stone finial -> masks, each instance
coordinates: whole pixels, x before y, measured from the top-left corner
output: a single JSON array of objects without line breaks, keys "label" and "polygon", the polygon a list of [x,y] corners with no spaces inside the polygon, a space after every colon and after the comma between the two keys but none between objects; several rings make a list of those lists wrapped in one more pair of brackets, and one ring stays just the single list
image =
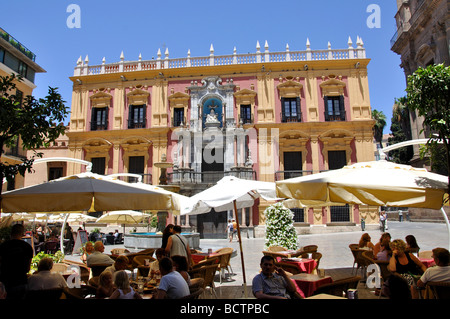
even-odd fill
[{"label": "stone finial", "polygon": [[168,58],[169,56],[169,52],[168,48],[166,48],[165,53],[165,57]]},{"label": "stone finial", "polygon": [[310,46],[311,46],[309,38],[307,38],[306,45],[307,50],[310,50]]},{"label": "stone finial", "polygon": [[139,56],[138,60],[139,58],[139,61],[142,61],[142,56],[140,52]]},{"label": "stone finial", "polygon": [[352,48],[353,43],[351,37],[349,36],[348,40],[348,44],[349,48]]},{"label": "stone finial", "polygon": [[286,47],[286,52],[289,52],[289,46],[287,42]]},{"label": "stone finial", "polygon": [[260,44],[258,40],[257,42],[256,47],[258,54],[260,51]]},{"label": "stone finial", "polygon": [[161,51],[159,47],[157,54],[159,60],[161,57]]},{"label": "stone finial", "polygon": [[82,57],[80,56],[77,61],[77,66],[81,66],[83,64]]},{"label": "stone finial", "polygon": [[210,49],[210,54],[213,55],[214,53],[214,49],[213,44],[211,44]]},{"label": "stone finial", "polygon": [[265,42],[265,51],[268,51],[269,47],[267,39]]},{"label": "stone finial", "polygon": [[102,64],[105,64],[106,60],[105,57],[103,57],[102,62]]},{"label": "stone finial", "polygon": [[87,65],[89,61],[88,55],[86,55],[85,60],[85,64]]},{"label": "stone finial", "polygon": [[120,60],[123,61],[124,61],[124,54],[122,50],[120,57]]}]

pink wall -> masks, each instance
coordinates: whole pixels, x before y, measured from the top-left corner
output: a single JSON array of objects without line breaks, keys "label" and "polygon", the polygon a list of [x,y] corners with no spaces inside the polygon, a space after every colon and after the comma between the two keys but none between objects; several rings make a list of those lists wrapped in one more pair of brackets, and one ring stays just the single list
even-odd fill
[{"label": "pink wall", "polygon": [[[275,95],[275,116],[276,122],[280,123],[281,121],[282,106],[281,104],[280,93],[277,87],[280,84],[286,82],[284,81],[282,82],[277,78],[274,79]],[[300,82],[299,82],[303,87],[301,90],[300,97],[300,101],[302,116],[302,122],[305,122],[307,119],[307,115],[306,117],[307,112],[306,103],[304,92],[305,86],[305,80],[304,78],[300,78]]]}]

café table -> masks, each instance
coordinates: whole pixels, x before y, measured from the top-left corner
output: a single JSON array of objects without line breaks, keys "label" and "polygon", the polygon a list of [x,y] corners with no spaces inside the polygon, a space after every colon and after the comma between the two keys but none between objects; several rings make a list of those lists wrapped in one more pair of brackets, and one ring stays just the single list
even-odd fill
[{"label": "caf\u00e9 table", "polygon": [[322,293],[323,294],[319,294],[315,295],[305,298],[306,299],[344,299],[344,300],[348,298],[333,295]]},{"label": "caf\u00e9 table", "polygon": [[305,273],[302,273],[291,276],[290,279],[293,280],[297,288],[297,290],[304,298],[308,297],[312,295],[316,289],[325,284],[334,282],[330,276],[326,276],[322,277],[318,275]]},{"label": "caf\u00e9 table", "polygon": [[277,258],[278,263],[279,261],[284,262],[295,265],[298,267],[301,272],[306,273],[312,273],[316,265],[316,261],[314,259],[304,258]]},{"label": "caf\u00e9 table", "polygon": [[421,257],[417,258],[424,264],[426,268],[428,268],[434,266],[435,266],[435,262],[433,258],[419,258]]},{"label": "caf\u00e9 table", "polygon": [[196,264],[200,262],[200,261],[205,260],[212,257],[219,255],[218,253],[195,253],[190,255],[195,265]]}]

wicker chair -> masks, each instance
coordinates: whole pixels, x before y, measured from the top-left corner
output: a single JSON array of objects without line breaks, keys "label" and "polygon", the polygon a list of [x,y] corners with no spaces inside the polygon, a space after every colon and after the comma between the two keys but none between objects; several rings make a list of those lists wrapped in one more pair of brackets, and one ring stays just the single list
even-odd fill
[{"label": "wicker chair", "polygon": [[78,262],[65,259],[61,262],[66,264],[70,267],[72,265],[77,266],[80,271],[81,281],[88,283],[89,277],[90,279],[91,272],[90,268],[86,266],[86,264],[79,262]]},{"label": "wicker chair", "polygon": [[288,256],[285,254],[283,254],[275,252],[266,251],[262,251],[263,255],[270,256],[272,256],[275,260],[276,262],[277,260],[277,258],[285,258]]},{"label": "wicker chair", "polygon": [[53,273],[62,273],[66,272],[69,268],[70,266],[68,264],[64,263],[54,263],[52,268],[51,271]]},{"label": "wicker chair", "polygon": [[156,260],[155,258],[147,255],[138,255],[133,258],[133,264],[135,264],[137,269],[138,269],[137,274],[137,276],[141,276],[146,277],[148,276],[149,268],[149,267],[145,265],[145,260],[149,260],[149,262],[152,262]]},{"label": "wicker chair", "polygon": [[[233,248],[222,248],[214,252],[219,255],[217,255],[211,258],[218,257],[219,259],[219,265],[220,279],[220,283],[222,283],[222,276],[224,272],[224,270],[227,270],[230,277],[233,272],[230,263],[231,256],[233,252]],[[230,271],[231,268],[231,273]]]},{"label": "wicker chair", "polygon": [[217,299],[217,295],[215,290],[214,279],[216,271],[219,269],[219,264],[212,264],[214,265],[203,266],[189,271],[189,276],[190,274],[191,279],[198,278],[203,278],[204,280],[203,287],[202,287],[205,291],[207,287],[210,287],[210,291]]},{"label": "wicker chair", "polygon": [[82,285],[81,287],[77,288],[76,287],[72,288],[64,288],[64,294],[66,297],[66,299],[86,299],[95,298],[96,292],[97,289],[93,286],[89,285]]},{"label": "wicker chair", "polygon": [[302,253],[308,253],[317,252],[318,248],[318,246],[316,245],[309,245],[302,247],[301,252]]},{"label": "wicker chair", "polygon": [[129,253],[130,251],[124,248],[115,248],[111,250],[111,254],[117,255],[126,254],[124,253]]},{"label": "wicker chair", "polygon": [[275,265],[280,268],[281,268],[290,275],[293,275],[301,273],[301,270],[296,265],[284,262],[275,262]]},{"label": "wicker chair", "polygon": [[365,270],[367,266],[369,263],[366,259],[362,257],[362,253],[367,250],[356,248],[351,244],[349,247],[353,255],[354,259],[354,261],[352,270],[352,274],[355,268],[355,264],[357,265],[356,272],[361,268],[362,273],[365,275]]},{"label": "wicker chair", "polygon": [[428,282],[426,285],[426,290],[425,299],[450,299],[450,283],[446,282]]},{"label": "wicker chair", "polygon": [[275,246],[270,246],[268,249],[268,251],[272,252],[287,251],[287,249],[281,246],[273,245]]},{"label": "wicker chair", "polygon": [[200,295],[204,292],[204,289],[200,287],[193,290],[192,290],[190,294],[184,297],[180,298],[181,299],[199,299]]},{"label": "wicker chair", "polygon": [[362,277],[358,276],[353,276],[343,279],[334,281],[334,282],[320,286],[313,294],[314,295],[322,294],[323,293],[342,297],[344,294],[347,298],[347,290],[350,289],[356,289],[358,284]]}]

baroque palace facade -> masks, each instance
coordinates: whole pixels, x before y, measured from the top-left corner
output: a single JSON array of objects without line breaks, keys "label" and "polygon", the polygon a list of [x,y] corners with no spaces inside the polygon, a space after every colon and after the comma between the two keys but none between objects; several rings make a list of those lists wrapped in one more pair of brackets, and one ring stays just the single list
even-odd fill
[{"label": "baroque palace facade", "polygon": [[[267,41],[262,49],[258,42],[255,53],[243,54],[215,55],[212,44],[209,56],[201,57],[169,58],[168,49],[163,55],[158,51],[157,59],[148,60],[126,61],[123,52],[119,62],[90,65],[87,56],[78,60],[72,77],[73,87],[70,124],[68,139],[68,156],[93,162],[93,172],[104,174],[132,173],[142,175],[144,183],[172,185],[183,195],[191,196],[228,175],[249,179],[272,181],[339,168],[350,163],[374,160],[371,110],[367,69],[368,62],[362,40],[358,37],[355,48],[349,37],[347,49],[337,49],[312,50],[308,39],[304,51],[290,51],[288,44],[283,52],[270,52]],[[296,225],[300,231],[312,232],[315,226],[357,226],[364,217],[367,224],[378,224],[378,209],[357,207],[294,208]],[[177,218],[176,222],[200,232],[203,237],[215,238],[224,237],[227,220],[233,212],[224,212]],[[264,210],[270,203],[260,200],[253,208],[242,211],[239,219],[248,236],[259,236],[264,224]],[[79,173],[81,169],[79,165],[67,162],[66,175]]]}]

